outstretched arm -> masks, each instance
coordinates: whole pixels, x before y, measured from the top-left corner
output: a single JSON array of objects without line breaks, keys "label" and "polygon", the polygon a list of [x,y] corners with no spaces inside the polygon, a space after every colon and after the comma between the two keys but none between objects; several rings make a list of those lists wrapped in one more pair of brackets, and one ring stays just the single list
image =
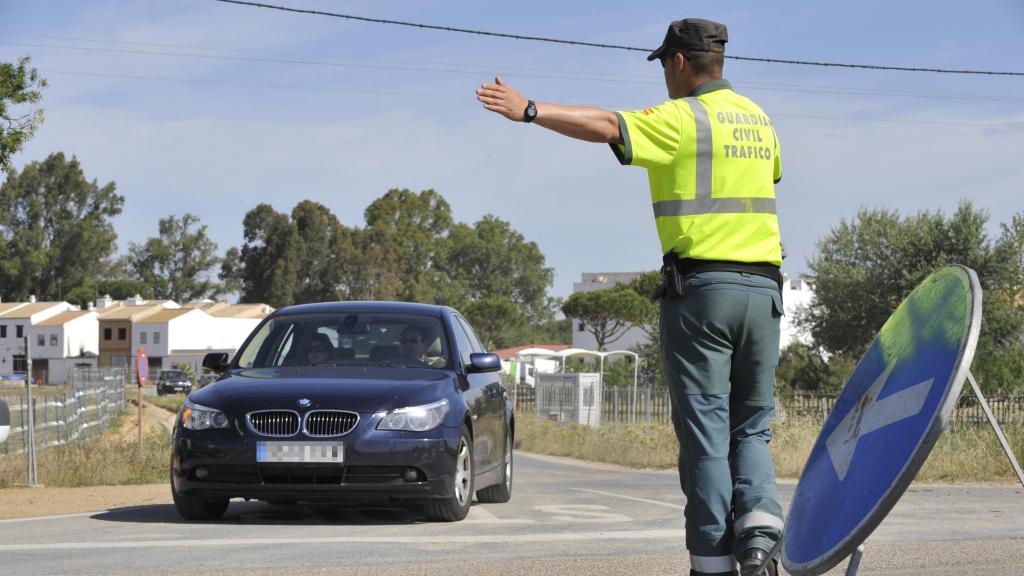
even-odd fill
[{"label": "outstretched arm", "polygon": [[[562,105],[537,101],[536,105],[537,109],[536,124],[570,137],[590,142],[623,144],[623,140],[617,116],[612,112],[601,108],[581,106]],[[477,99],[488,109],[514,121],[522,122],[528,99],[496,76],[494,84],[484,84],[476,90]]]}]

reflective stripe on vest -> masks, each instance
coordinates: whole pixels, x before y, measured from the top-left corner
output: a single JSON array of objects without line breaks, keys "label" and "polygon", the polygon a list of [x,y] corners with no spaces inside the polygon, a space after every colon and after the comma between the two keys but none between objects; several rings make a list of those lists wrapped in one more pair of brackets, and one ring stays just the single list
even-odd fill
[{"label": "reflective stripe on vest", "polygon": [[694,200],[666,200],[653,203],[655,217],[688,216],[707,214],[754,213],[776,214],[776,204],[774,198],[757,197],[753,198],[734,197],[728,198],[712,198],[712,180],[713,148],[712,133],[709,116],[705,107],[696,97],[688,97],[684,99],[689,104],[694,115],[696,130],[696,192]]}]

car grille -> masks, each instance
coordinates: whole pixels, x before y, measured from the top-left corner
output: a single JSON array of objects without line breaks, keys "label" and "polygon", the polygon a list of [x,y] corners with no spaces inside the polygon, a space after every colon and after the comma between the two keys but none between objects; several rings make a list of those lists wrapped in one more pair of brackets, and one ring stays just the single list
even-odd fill
[{"label": "car grille", "polygon": [[248,415],[248,420],[250,428],[257,433],[262,435],[269,436],[283,437],[296,435],[298,433],[300,420],[298,413],[292,411],[280,410],[271,410],[269,411],[253,412]]},{"label": "car grille", "polygon": [[344,435],[352,430],[357,424],[359,417],[357,413],[342,411],[326,410],[310,411],[306,416],[305,433],[312,437],[324,437]]}]

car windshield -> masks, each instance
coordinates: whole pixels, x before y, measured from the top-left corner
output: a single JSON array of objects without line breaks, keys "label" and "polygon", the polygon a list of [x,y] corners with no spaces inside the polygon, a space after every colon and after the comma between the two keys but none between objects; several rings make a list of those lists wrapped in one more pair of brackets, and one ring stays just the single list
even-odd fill
[{"label": "car windshield", "polygon": [[185,376],[183,371],[177,370],[166,370],[161,373],[164,379],[184,379]]},{"label": "car windshield", "polygon": [[264,322],[237,355],[239,368],[253,368],[323,366],[404,367],[445,368],[450,366],[449,347],[440,317],[417,314],[357,312],[330,312],[274,316]]}]

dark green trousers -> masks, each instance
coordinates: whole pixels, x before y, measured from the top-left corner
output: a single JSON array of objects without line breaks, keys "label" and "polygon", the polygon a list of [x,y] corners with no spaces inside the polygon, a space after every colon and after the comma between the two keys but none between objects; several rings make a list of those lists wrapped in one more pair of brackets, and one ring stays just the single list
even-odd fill
[{"label": "dark green trousers", "polygon": [[711,272],[687,276],[684,296],[661,300],[661,329],[674,428],[680,444],[679,465],[680,484],[687,500],[685,509],[686,541],[693,569],[701,574],[729,573],[735,569],[735,558],[751,546],[769,550],[780,535],[783,524],[781,508],[777,500],[774,470],[768,447],[771,438],[770,423],[774,413],[774,374],[778,359],[782,302],[778,287],[772,280],[754,275],[725,272]]}]

